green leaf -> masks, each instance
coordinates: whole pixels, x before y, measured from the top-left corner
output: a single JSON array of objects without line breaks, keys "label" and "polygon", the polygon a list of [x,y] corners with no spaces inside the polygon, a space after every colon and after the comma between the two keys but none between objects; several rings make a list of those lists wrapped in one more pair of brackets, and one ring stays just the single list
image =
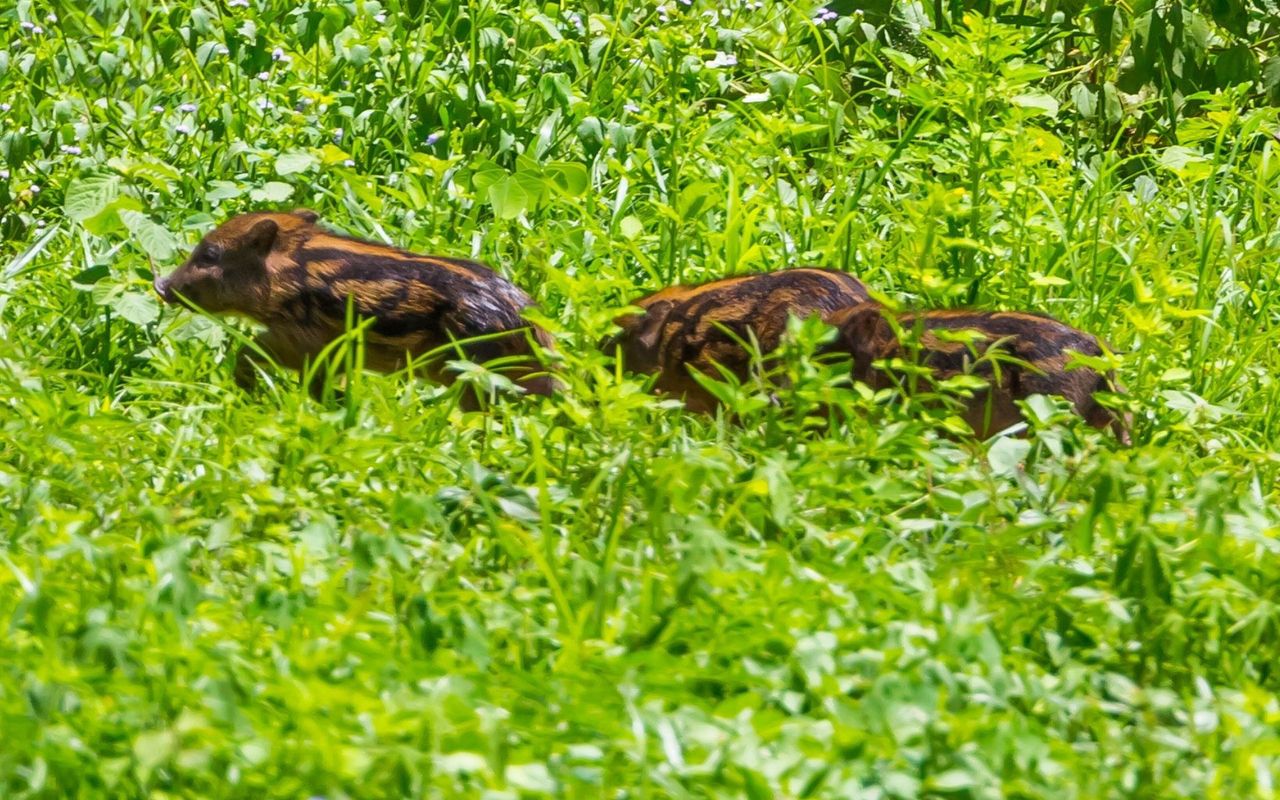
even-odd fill
[{"label": "green leaf", "polygon": [[145,326],[154,322],[160,317],[160,308],[158,299],[152,293],[131,292],[127,291],[119,294],[107,304],[120,317],[139,326]]},{"label": "green leaf", "polygon": [[117,232],[124,226],[119,213],[126,210],[141,211],[142,203],[130,195],[122,194],[109,204],[96,215],[83,221],[84,228],[95,236],[106,236]]},{"label": "green leaf", "polygon": [[343,163],[350,158],[350,155],[345,151],[328,142],[321,148],[320,159],[325,166],[330,166]]},{"label": "green leaf", "polygon": [[1015,474],[1030,451],[1031,443],[1025,440],[1006,436],[996,440],[988,450],[988,459],[993,475],[1010,476]]},{"label": "green leaf", "polygon": [[929,779],[928,785],[936,790],[946,792],[956,792],[976,787],[979,783],[975,776],[966,770],[952,769],[943,772]]},{"label": "green leaf", "polygon": [[244,193],[244,189],[233,182],[219,180],[209,181],[209,188],[205,194],[205,199],[212,204],[216,204],[227,199],[233,199],[240,196]]},{"label": "green leaf", "polygon": [[629,240],[633,240],[639,237],[643,233],[644,229],[643,222],[637,217],[633,215],[628,215],[619,222],[619,229],[623,237]]},{"label": "green leaf", "polygon": [[134,210],[120,210],[119,215],[122,222],[150,257],[158,261],[166,261],[172,257],[177,245],[175,237],[166,229],[153,221],[142,212]]},{"label": "green leaf", "polygon": [[719,185],[710,181],[701,180],[690,183],[681,190],[676,204],[678,212],[683,219],[691,220],[698,216],[706,209],[707,205],[719,192]]},{"label": "green leaf", "polygon": [[101,280],[103,278],[110,274],[109,266],[103,264],[99,264],[83,270],[75,275],[72,279],[72,283],[82,287],[89,287]]},{"label": "green leaf", "polygon": [[1081,83],[1076,83],[1071,86],[1070,93],[1073,102],[1081,116],[1087,119],[1093,117],[1097,110],[1097,100],[1094,91],[1086,85]]},{"label": "green leaf", "polygon": [[556,792],[557,785],[544,763],[528,763],[526,764],[514,764],[507,766],[505,776],[508,783],[519,790],[526,792],[544,794],[550,794]]},{"label": "green leaf", "polygon": [[289,199],[295,190],[291,184],[275,181],[270,181],[261,186],[250,191],[250,198],[258,202],[282,203]]},{"label": "green leaf", "polygon": [[487,193],[490,187],[507,177],[509,173],[501,167],[488,161],[483,160],[473,166],[471,178],[472,187],[479,193]]},{"label": "green leaf", "polygon": [[572,162],[551,162],[546,165],[545,171],[552,183],[563,195],[576,197],[584,194],[589,186],[589,174],[585,166]]},{"label": "green leaf", "polygon": [[306,172],[315,168],[319,163],[316,157],[309,152],[298,150],[293,150],[280,155],[276,160],[275,167],[277,174],[284,176]]},{"label": "green leaf", "polygon": [[138,735],[135,739],[133,745],[133,753],[139,764],[145,771],[149,772],[168,761],[177,748],[177,736],[171,731],[166,730],[155,732],[146,732]]},{"label": "green leaf", "polygon": [[1059,104],[1057,100],[1048,94],[1036,92],[1024,93],[1014,95],[1010,101],[1015,105],[1023,108],[1041,112],[1051,117],[1056,117],[1059,109]]},{"label": "green leaf", "polygon": [[1265,61],[1261,71],[1261,78],[1263,87],[1269,94],[1273,102],[1280,102],[1280,55],[1273,55]]},{"label": "green leaf", "polygon": [[1159,155],[1158,164],[1182,177],[1194,180],[1199,180],[1207,177],[1212,171],[1212,166],[1206,158],[1198,152],[1190,148],[1178,144],[1167,148]]},{"label": "green leaf", "polygon": [[506,176],[490,186],[487,193],[489,201],[498,219],[513,219],[519,216],[527,210],[531,199],[528,191],[512,176]]},{"label": "green leaf", "polygon": [[84,176],[73,182],[66,191],[64,203],[64,211],[71,219],[82,222],[99,214],[119,195],[119,181],[116,176],[104,174]]}]

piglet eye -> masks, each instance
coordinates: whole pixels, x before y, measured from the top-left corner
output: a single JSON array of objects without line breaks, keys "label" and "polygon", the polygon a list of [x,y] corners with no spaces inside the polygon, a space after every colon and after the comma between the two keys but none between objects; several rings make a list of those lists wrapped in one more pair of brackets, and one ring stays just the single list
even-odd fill
[{"label": "piglet eye", "polygon": [[210,263],[216,263],[222,258],[222,248],[215,245],[211,245],[206,248],[204,252],[201,260]]}]

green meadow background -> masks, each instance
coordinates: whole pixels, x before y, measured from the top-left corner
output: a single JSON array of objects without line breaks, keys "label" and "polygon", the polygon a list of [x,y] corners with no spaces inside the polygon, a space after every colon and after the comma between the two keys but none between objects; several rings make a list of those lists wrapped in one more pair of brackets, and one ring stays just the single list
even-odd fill
[{"label": "green meadow background", "polygon": [[[13,798],[1004,798],[1271,798],[1280,777],[1280,451],[1280,8],[1271,0],[786,3],[181,0],[0,0],[0,797]],[[1029,435],[975,442],[941,411],[862,389],[808,357],[824,328],[797,324],[783,363],[792,385],[774,405],[762,380],[719,388],[736,420],[686,415],[595,350],[626,300],[669,284],[808,263],[846,269],[901,306],[1042,310],[1108,340],[1136,422],[1131,449],[1047,401],[1029,404]],[[399,376],[357,376],[341,399],[317,404],[284,372],[256,397],[233,387],[230,355],[252,327],[160,307],[148,286],[217,222],[245,209],[312,207],[335,229],[417,250],[480,258],[531,291],[556,339],[565,392],[546,402],[498,401],[489,413],[461,413],[451,391]],[[464,379],[500,393],[500,379],[461,363]]]}]

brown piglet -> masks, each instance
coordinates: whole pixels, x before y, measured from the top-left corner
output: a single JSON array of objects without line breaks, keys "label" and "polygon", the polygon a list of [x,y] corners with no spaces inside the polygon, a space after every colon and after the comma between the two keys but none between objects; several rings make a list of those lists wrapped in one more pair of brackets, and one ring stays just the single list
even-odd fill
[{"label": "brown piglet", "polygon": [[824,318],[831,312],[869,299],[865,286],[847,273],[819,268],[805,267],[722,279],[698,285],[670,287],[632,302],[642,310],[615,319],[622,332],[607,342],[606,349],[617,349],[626,370],[658,376],[654,389],[683,398],[687,409],[710,412],[716,408],[717,400],[693,379],[691,369],[720,380],[718,365],[743,381],[749,374],[751,354],[743,344],[754,338],[762,355],[777,349],[790,316],[804,318],[815,313]]},{"label": "brown piglet", "polygon": [[[454,377],[443,369],[443,358],[419,365],[421,356],[456,341],[467,359],[481,363],[508,356],[521,363],[505,371],[529,393],[550,394],[555,383],[537,364],[533,343],[550,350],[552,343],[548,333],[522,318],[522,311],[533,303],[526,293],[482,264],[460,258],[420,255],[395,247],[350,238],[319,228],[315,212],[300,210],[288,213],[247,213],[232,218],[204,237],[181,268],[154,283],[162,299],[214,314],[231,313],[246,316],[266,326],[255,345],[281,365],[299,371],[346,331],[349,302],[357,320],[371,320],[364,334],[366,368],[393,373],[413,362],[422,376],[449,383]],[[256,383],[255,350],[244,347],[237,358],[236,380],[247,389]],[[475,399],[466,392],[463,403],[473,407]]]},{"label": "brown piglet", "polygon": [[[965,419],[978,436],[985,438],[1023,420],[1015,401],[1036,394],[1060,396],[1070,401],[1076,410],[1091,426],[1112,429],[1122,442],[1129,444],[1130,419],[1099,404],[1094,394],[1100,391],[1122,391],[1112,373],[1102,374],[1088,367],[1067,368],[1073,353],[1098,357],[1103,351],[1097,338],[1047,316],[1032,313],[956,310],[897,313],[896,322],[904,333],[917,330],[919,351],[914,357],[917,363],[930,368],[935,379],[945,379],[967,372],[986,379],[989,389],[977,392],[968,404]],[[903,377],[873,365],[878,361],[892,359],[913,360],[913,356],[898,337],[882,306],[869,301],[832,314],[827,321],[838,329],[838,338],[825,351],[851,355],[854,377],[876,389],[902,385]]]}]

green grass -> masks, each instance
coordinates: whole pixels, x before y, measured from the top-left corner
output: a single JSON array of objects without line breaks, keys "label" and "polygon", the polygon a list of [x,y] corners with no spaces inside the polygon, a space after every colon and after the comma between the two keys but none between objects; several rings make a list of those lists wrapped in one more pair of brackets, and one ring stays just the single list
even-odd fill
[{"label": "green grass", "polygon": [[[1124,94],[1108,81],[1124,50],[1082,66],[1063,41],[974,16],[894,50],[850,18],[817,24],[811,6],[587,4],[577,15],[552,4],[322,3],[101,0],[51,5],[23,0],[0,9],[0,313],[0,797],[737,797],[924,798],[1270,797],[1280,774],[1280,346],[1280,161],[1277,111],[1246,86],[1204,95],[1171,119],[1167,93]],[[806,357],[821,329],[802,326],[786,357],[793,388],[774,406],[757,383],[727,389],[737,421],[690,416],[617,371],[595,347],[626,300],[669,283],[810,263],[843,267],[905,307],[969,305],[1046,311],[1109,340],[1136,419],[1135,447],[1123,449],[1050,403],[1033,403],[1030,437],[981,442],[946,435],[926,411],[861,391]],[[331,227],[425,251],[479,257],[531,291],[556,338],[566,392],[550,401],[501,403],[487,415],[458,412],[455,392],[394,376],[364,376],[339,403],[315,404],[287,373],[256,398],[233,387],[230,354],[249,328],[161,308],[147,287],[219,219],[258,207],[312,206]],[[841,409],[829,423],[807,413],[824,402]]]}]

